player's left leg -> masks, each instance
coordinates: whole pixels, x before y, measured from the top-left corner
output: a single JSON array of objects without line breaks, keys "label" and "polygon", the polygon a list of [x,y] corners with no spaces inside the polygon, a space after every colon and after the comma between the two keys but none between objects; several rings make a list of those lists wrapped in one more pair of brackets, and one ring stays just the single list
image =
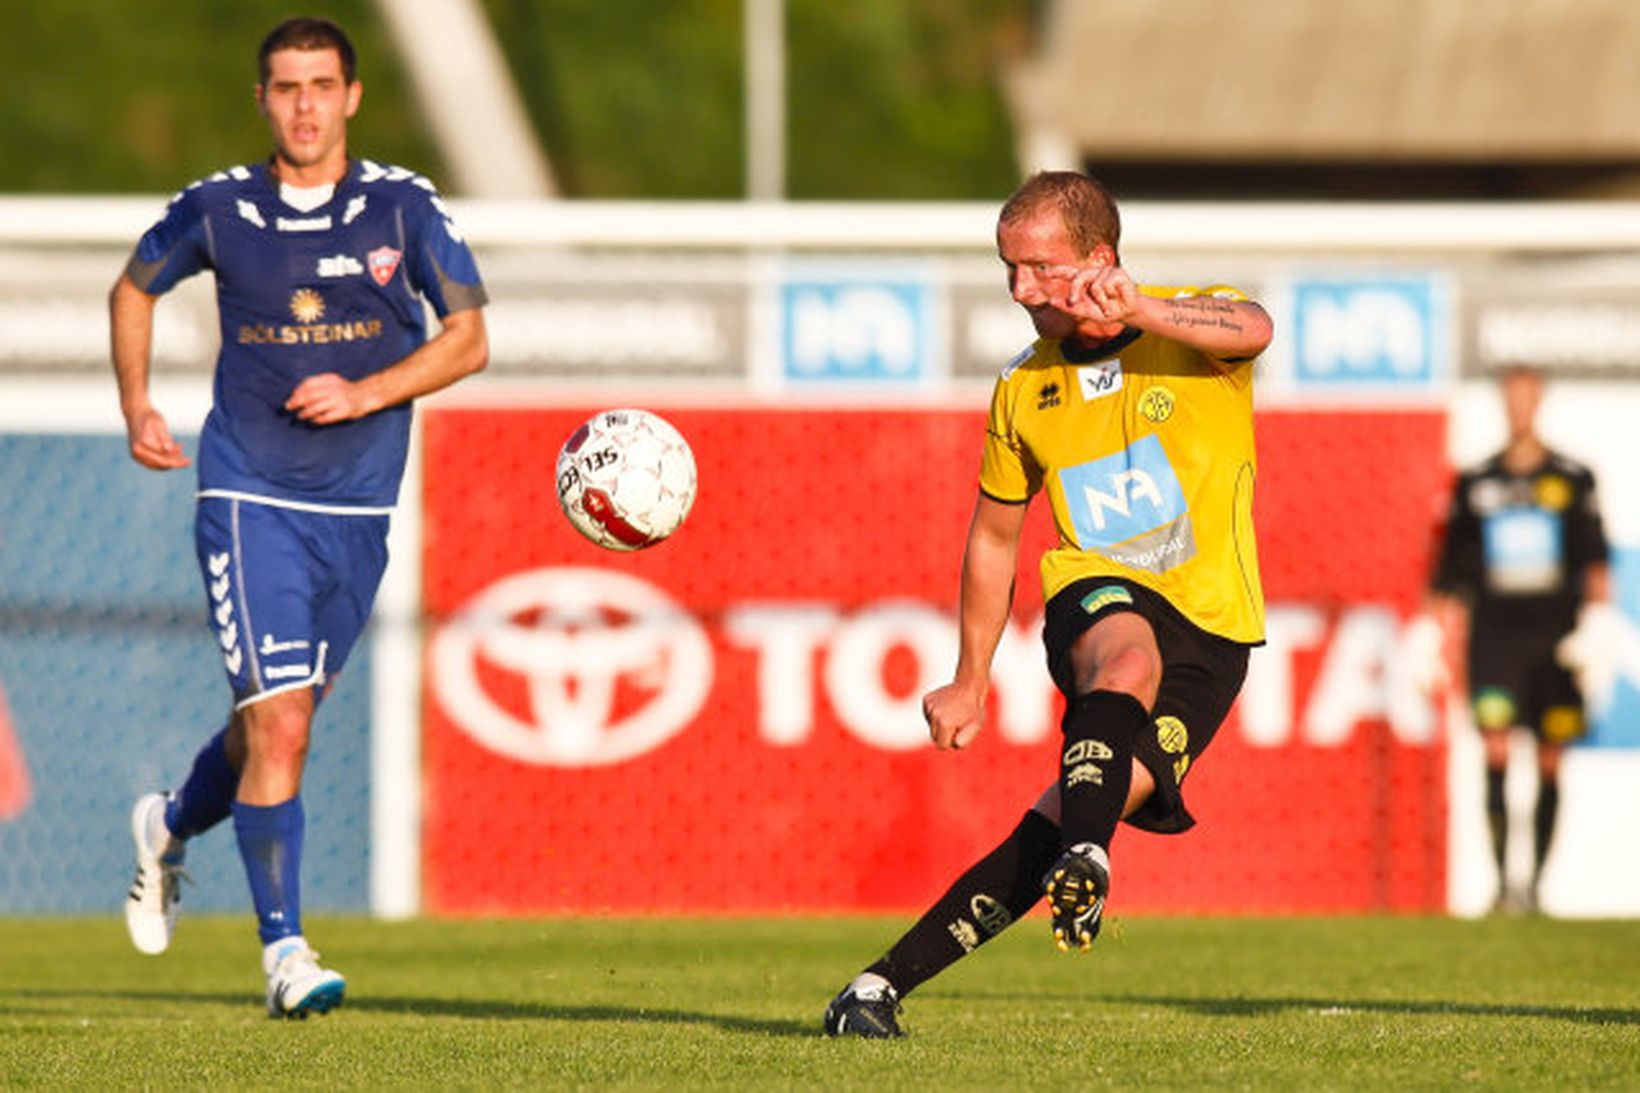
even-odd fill
[{"label": "player's left leg", "polygon": [[[901,1036],[897,1018],[901,1000],[915,988],[974,951],[1022,917],[1043,897],[1043,882],[1047,869],[1061,855],[1059,788],[1057,782],[1050,785],[1005,840],[968,868],[885,954],[855,977],[829,1004],[822,1022],[826,1034],[884,1038]],[[1136,768],[1126,814],[1134,811],[1145,801],[1152,783],[1148,772]]]},{"label": "player's left leg", "polygon": [[[300,532],[323,577],[320,593],[313,599],[312,639],[317,653],[311,685],[298,692],[308,700],[306,723],[309,741],[316,709],[344,666],[366,624],[387,560],[386,542],[387,518],[379,516],[329,515],[300,517]],[[338,971],[321,966],[300,928],[299,874],[293,869],[291,879],[296,885],[288,911],[298,925],[295,929],[260,931],[265,945],[263,965],[268,979],[267,1001],[270,1017],[306,1017],[309,1012],[325,1013],[344,1002],[346,980]],[[294,844],[287,839],[285,846],[297,850],[295,865],[299,870],[302,829],[298,825]],[[280,807],[294,806],[298,823],[304,822],[299,794]]]},{"label": "player's left leg", "polygon": [[1538,791],[1534,811],[1534,861],[1528,896],[1528,908],[1536,912],[1540,906],[1539,893],[1541,878],[1554,836],[1560,804],[1559,773],[1562,748],[1559,744],[1540,743],[1538,750]]},{"label": "player's left leg", "polygon": [[822,1022],[826,1034],[884,1038],[902,1035],[895,1016],[903,996],[1000,932],[1041,899],[1040,877],[1058,852],[1058,827],[1035,810],[1028,810],[1008,837],[969,868],[887,952],[852,981],[828,1006]]},{"label": "player's left leg", "polygon": [[267,985],[267,1003],[270,1016],[304,1016],[309,1012],[326,1012],[341,1002],[346,984],[339,974],[320,967],[302,932],[300,877],[306,817],[300,793],[301,776],[311,738],[314,697],[311,687],[278,693],[244,707],[236,715],[246,743],[247,758],[238,796],[232,807],[235,831],[256,913]]},{"label": "player's left leg", "polygon": [[1583,699],[1575,678],[1551,653],[1540,659],[1538,672],[1533,679],[1533,698],[1529,713],[1536,740],[1538,787],[1533,816],[1533,866],[1524,902],[1527,910],[1535,912],[1540,909],[1540,883],[1553,841],[1560,809],[1560,771],[1565,748],[1587,733],[1588,725]]},{"label": "player's left leg", "polygon": [[243,633],[247,679],[235,683],[240,698],[228,743],[243,740],[245,760],[232,810],[241,854],[257,914],[270,1015],[288,1017],[327,1012],[343,1001],[346,980],[336,971],[321,967],[302,930],[300,877],[306,821],[301,791],[319,700],[362,631],[385,563],[385,518],[309,513],[269,506],[250,506],[238,515],[235,564],[247,573]]}]

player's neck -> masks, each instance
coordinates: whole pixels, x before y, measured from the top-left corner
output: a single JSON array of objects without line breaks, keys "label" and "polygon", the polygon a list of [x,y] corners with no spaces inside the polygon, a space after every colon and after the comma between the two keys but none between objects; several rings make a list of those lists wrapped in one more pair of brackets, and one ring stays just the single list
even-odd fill
[{"label": "player's neck", "polygon": [[292,163],[276,153],[270,160],[269,171],[276,183],[301,189],[309,189],[338,183],[347,175],[350,163],[344,151],[317,163],[302,166]]},{"label": "player's neck", "polygon": [[1545,460],[1547,453],[1546,447],[1535,433],[1526,433],[1511,438],[1503,453],[1503,463],[1506,469],[1514,473],[1525,473],[1537,469]]}]

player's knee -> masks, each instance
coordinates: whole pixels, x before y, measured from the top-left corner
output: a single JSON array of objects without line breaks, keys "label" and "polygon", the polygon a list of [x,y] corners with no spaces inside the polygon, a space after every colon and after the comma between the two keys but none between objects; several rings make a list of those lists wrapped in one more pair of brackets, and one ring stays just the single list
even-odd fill
[{"label": "player's knee", "polygon": [[1154,704],[1161,674],[1161,660],[1156,650],[1136,643],[1124,646],[1098,664],[1094,671],[1090,689],[1112,691],[1131,695],[1148,709]]},{"label": "player's knee", "polygon": [[307,710],[278,704],[270,704],[268,709],[255,712],[245,718],[247,743],[249,750],[263,760],[283,764],[300,764],[305,758],[309,746],[311,719]]}]

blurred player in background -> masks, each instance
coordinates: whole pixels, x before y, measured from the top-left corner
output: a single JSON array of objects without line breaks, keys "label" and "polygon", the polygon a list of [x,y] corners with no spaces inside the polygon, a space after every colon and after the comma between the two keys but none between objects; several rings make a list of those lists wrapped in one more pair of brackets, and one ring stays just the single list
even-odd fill
[{"label": "blurred player in background", "polygon": [[1030,498],[1046,490],[1059,542],[1041,558],[1048,669],[1067,702],[1057,776],[1004,841],[970,868],[891,949],[832,1000],[822,1020],[828,1035],[898,1036],[898,1002],[910,991],[992,937],[1047,896],[1059,948],[1087,950],[1097,934],[1111,879],[1110,844],[1121,819],[1148,830],[1174,834],[1193,826],[1180,787],[1228,711],[1243,682],[1250,647],[1263,641],[1263,608],[1251,519],[1254,472],[1253,361],[1272,338],[1265,310],[1234,289],[1138,286],[1119,262],[1119,210],[1099,182],[1077,172],[1043,172],[1024,182],[1001,209],[996,240],[1014,300],[1029,313],[1040,338],[1003,370],[996,384],[960,581],[960,654],[952,682],[925,695],[923,707],[936,746],[956,750],[971,744],[983,725],[992,656],[1009,617],[1022,531]]},{"label": "blurred player in background", "polygon": [[[1499,879],[1496,909],[1536,910],[1541,873],[1549,852],[1559,808],[1559,770],[1564,747],[1586,731],[1585,700],[1609,693],[1615,667],[1608,547],[1596,501],[1594,476],[1588,468],[1546,447],[1535,424],[1544,391],[1543,375],[1534,366],[1518,365],[1503,369],[1500,380],[1509,438],[1503,450],[1460,475],[1454,487],[1426,613],[1413,624],[1410,654],[1428,684],[1438,675],[1467,682],[1474,720],[1482,733],[1486,768],[1486,808]],[[1536,737],[1539,784],[1534,816],[1534,859],[1529,883],[1517,888],[1507,882],[1508,817],[1504,790],[1511,730],[1519,727]],[[1465,651],[1462,664],[1442,652],[1461,648]]]},{"label": "blurred player in background", "polygon": [[[215,275],[222,344],[214,375],[214,400],[199,442],[196,550],[233,695],[227,724],[204,745],[180,789],[140,797],[131,816],[138,868],[125,905],[131,939],[143,953],[164,952],[174,927],[186,841],[231,816],[257,916],[270,1015],[288,1017],[328,1011],[344,998],[344,977],[321,966],[302,934],[299,876],[304,824],[300,787],[316,708],[364,626],[387,560],[386,535],[407,452],[412,400],[484,368],[488,353],[482,307],[487,300],[476,266],[430,183],[412,172],[347,157],[347,124],[361,103],[353,47],[341,29],[325,19],[300,18],[280,23],[261,44],[255,100],[270,127],[274,151],[267,162],[225,170],[182,191],[140,242],[111,293],[112,352],[132,458],[157,471],[191,463],[149,397],[150,348],[156,299],[183,279],[208,268]],[[440,317],[441,331],[429,341],[423,318],[424,299]]]}]

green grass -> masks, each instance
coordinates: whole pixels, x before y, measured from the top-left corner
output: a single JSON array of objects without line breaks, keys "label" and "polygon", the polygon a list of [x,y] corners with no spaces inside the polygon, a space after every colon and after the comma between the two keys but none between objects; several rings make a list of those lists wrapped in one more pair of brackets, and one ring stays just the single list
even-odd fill
[{"label": "green grass", "polygon": [[906,919],[580,919],[380,923],[359,919],[313,919],[308,933],[351,982],[348,1005],[330,1016],[293,1024],[264,1018],[249,922],[240,917],[186,919],[172,952],[157,960],[130,952],[118,920],[0,920],[0,1088],[463,1088],[583,1086],[821,1088],[1271,1088],[1634,1088],[1640,1081],[1640,923],[1394,918],[1117,920],[1089,956],[1060,956],[1048,945],[1044,920],[1030,919],[909,998],[904,1042],[829,1041],[817,1034],[819,1012],[832,993],[904,928]]}]

